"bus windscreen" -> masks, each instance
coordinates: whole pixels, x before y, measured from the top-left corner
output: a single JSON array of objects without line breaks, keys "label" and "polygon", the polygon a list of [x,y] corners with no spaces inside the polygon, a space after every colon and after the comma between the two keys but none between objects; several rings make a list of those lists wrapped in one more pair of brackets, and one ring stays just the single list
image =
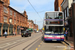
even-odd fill
[{"label": "bus windscreen", "polygon": [[63,34],[63,27],[59,26],[61,27],[55,26],[56,27],[52,26],[54,27],[50,26],[45,26],[45,34]]}]

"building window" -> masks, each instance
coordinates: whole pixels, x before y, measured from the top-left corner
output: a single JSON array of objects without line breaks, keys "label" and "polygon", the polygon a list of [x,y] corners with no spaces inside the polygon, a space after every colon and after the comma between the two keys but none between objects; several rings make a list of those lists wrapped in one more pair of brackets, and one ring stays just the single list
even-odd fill
[{"label": "building window", "polygon": [[14,24],[16,24],[16,20],[14,20]]},{"label": "building window", "polygon": [[12,15],[12,11],[10,9],[10,15]]},{"label": "building window", "polygon": [[19,24],[19,21],[16,22]]},{"label": "building window", "polygon": [[7,17],[4,17],[4,22],[7,22]]},{"label": "building window", "polygon": [[4,12],[7,13],[8,13],[7,8],[8,7],[4,7]]},{"label": "building window", "polygon": [[67,16],[69,16],[69,10],[67,6]]},{"label": "building window", "polygon": [[16,13],[14,11],[14,17],[16,17]]},{"label": "building window", "polygon": [[9,19],[9,23],[12,23],[12,19]]}]

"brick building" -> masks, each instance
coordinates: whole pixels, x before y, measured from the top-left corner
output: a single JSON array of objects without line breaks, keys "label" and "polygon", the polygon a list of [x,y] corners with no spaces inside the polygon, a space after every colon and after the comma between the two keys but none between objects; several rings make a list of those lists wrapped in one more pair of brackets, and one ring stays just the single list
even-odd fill
[{"label": "brick building", "polygon": [[28,22],[27,24],[28,18],[28,17],[26,13],[26,11],[25,11],[22,13],[19,12],[10,6],[8,5],[10,5],[10,1],[8,0],[0,0],[0,36],[2,36],[6,30],[8,34],[8,35],[12,35],[14,31],[15,33],[16,31],[16,35],[17,34],[21,33],[21,30],[26,30],[24,29],[28,28]]},{"label": "brick building", "polygon": [[29,28],[34,29],[34,22],[32,20],[28,20],[28,22]]},{"label": "brick building", "polygon": [[34,30],[38,30],[38,25],[36,24],[34,24]]},{"label": "brick building", "polygon": [[62,11],[61,6],[61,2],[62,4],[63,0],[55,0],[54,4],[55,10],[56,11]]},{"label": "brick building", "polygon": [[36,29],[37,30],[38,29],[38,25],[37,24],[33,24],[35,23],[31,20],[28,20],[28,22],[29,28],[35,30]]},{"label": "brick building", "polygon": [[61,5],[62,9],[62,10],[64,13],[65,23],[67,22],[68,24],[67,25],[65,24],[66,31],[67,29],[68,31],[68,40],[74,41],[73,40],[73,35],[72,22],[72,12],[71,5],[73,1],[74,0],[64,0]]}]

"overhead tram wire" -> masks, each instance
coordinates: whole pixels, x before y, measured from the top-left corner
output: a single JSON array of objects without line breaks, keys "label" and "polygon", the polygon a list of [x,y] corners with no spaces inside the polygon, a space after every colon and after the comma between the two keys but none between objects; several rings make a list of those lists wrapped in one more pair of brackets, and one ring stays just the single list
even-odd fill
[{"label": "overhead tram wire", "polygon": [[42,21],[42,19],[39,14],[30,2],[29,0],[28,1],[29,3],[38,15],[41,19]]}]

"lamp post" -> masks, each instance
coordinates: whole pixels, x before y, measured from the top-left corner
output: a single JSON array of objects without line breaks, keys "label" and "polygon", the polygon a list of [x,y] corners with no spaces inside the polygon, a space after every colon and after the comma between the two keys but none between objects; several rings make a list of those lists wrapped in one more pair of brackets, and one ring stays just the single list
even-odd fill
[{"label": "lamp post", "polygon": [[73,0],[72,7],[72,20],[73,24],[72,22],[73,26],[73,31],[74,43],[74,50],[75,50],[75,0]]}]

